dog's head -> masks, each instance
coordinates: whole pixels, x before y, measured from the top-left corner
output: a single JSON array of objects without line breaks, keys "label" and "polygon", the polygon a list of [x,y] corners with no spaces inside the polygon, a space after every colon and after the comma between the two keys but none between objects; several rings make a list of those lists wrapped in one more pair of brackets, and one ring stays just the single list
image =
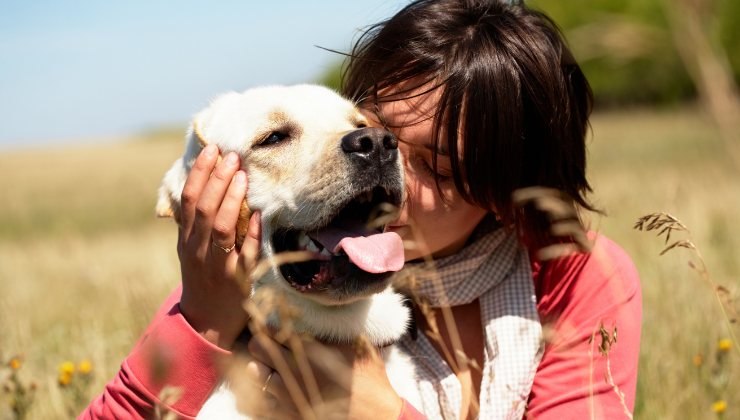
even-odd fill
[{"label": "dog's head", "polygon": [[327,305],[347,303],[380,291],[387,287],[391,272],[399,270],[404,261],[401,239],[394,233],[383,233],[383,226],[372,225],[372,218],[387,212],[387,205],[400,206],[402,198],[403,173],[395,137],[389,131],[367,127],[367,121],[354,104],[326,88],[313,85],[256,87],[241,93],[229,93],[218,97],[194,118],[188,135],[185,155],[165,175],[157,208],[158,214],[178,217],[180,198],[185,180],[195,158],[205,144],[215,143],[222,152],[235,151],[240,155],[249,177],[247,202],[250,209],[261,211],[263,233],[262,256],[269,258],[281,252],[307,250],[313,253],[314,259],[280,266],[260,280]]}]

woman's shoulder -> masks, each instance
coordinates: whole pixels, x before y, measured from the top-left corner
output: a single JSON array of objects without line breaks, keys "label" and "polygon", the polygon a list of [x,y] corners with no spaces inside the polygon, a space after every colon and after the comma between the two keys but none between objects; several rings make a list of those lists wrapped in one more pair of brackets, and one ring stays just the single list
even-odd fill
[{"label": "woman's shoulder", "polygon": [[621,246],[601,233],[589,232],[589,237],[593,245],[590,252],[573,254],[544,262],[533,261],[533,272],[538,303],[541,314],[561,314],[570,310],[578,310],[586,307],[611,306],[629,301],[640,293],[639,275],[631,257]]},{"label": "woman's shoulder", "polygon": [[[601,413],[600,418],[616,418],[622,415],[625,404],[631,411],[634,402],[642,320],[642,300],[638,274],[628,253],[613,241],[601,234],[589,233],[593,243],[591,252],[571,255],[541,263],[534,262],[538,269],[534,277],[538,295],[538,309],[545,339],[545,350],[536,375],[529,401],[529,416],[536,417],[588,418],[595,406]],[[595,347],[604,341],[604,332],[615,339],[619,329],[619,344],[609,347],[608,357],[604,357]],[[612,382],[593,379],[606,377],[607,372],[613,376]],[[614,394],[612,383],[620,389],[623,395]]]}]

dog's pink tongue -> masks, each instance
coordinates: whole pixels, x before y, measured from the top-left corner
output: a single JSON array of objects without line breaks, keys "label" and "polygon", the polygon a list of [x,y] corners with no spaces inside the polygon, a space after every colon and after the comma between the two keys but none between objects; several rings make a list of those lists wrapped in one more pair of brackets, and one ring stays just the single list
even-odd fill
[{"label": "dog's pink tongue", "polygon": [[335,228],[328,228],[317,233],[317,239],[326,248],[337,254],[342,249],[354,264],[364,271],[371,273],[381,273],[398,271],[403,267],[404,259],[403,243],[399,235],[393,232],[379,233],[363,236],[354,236],[358,233],[350,232]]}]

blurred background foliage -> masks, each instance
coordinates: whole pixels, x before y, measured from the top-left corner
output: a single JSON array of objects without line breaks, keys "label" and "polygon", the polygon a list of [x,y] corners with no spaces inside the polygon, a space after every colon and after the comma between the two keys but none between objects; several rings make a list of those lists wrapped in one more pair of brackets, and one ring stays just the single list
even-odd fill
[{"label": "blurred background foliage", "polygon": [[[550,0],[532,0],[527,4],[548,13],[560,26],[592,86],[598,107],[612,107],[630,105],[655,105],[668,106],[697,99],[697,89],[680,56],[672,30],[669,14],[670,9],[680,7],[679,2],[687,3],[699,13],[704,28],[718,53],[726,56],[735,83],[740,82],[740,2],[733,0],[683,0],[676,2],[669,0],[578,0],[572,1]],[[322,77],[321,83],[337,88],[340,82],[339,63]]]}]

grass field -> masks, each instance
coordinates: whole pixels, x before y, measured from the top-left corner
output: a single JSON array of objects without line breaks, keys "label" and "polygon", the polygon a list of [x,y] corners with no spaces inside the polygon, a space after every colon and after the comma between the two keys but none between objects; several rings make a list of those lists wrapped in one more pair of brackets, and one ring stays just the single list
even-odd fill
[{"label": "grass field", "polygon": [[[52,149],[0,152],[0,189],[3,193],[0,209],[0,358],[5,363],[18,354],[22,363],[15,373],[26,387],[32,381],[37,389],[27,418],[50,419],[70,417],[111,378],[159,303],[179,281],[179,267],[175,250],[176,228],[171,221],[154,219],[153,211],[159,179],[182,149],[181,134],[173,132],[133,139],[127,142]],[[680,248],[659,256],[664,243],[653,234],[631,229],[638,216],[657,211],[671,212],[690,228],[693,241],[704,255],[712,280],[727,287],[736,298],[740,292],[740,173],[726,157],[716,133],[695,108],[667,110],[635,110],[594,115],[589,168],[595,190],[594,201],[609,214],[593,220],[592,226],[616,240],[633,256],[641,275],[644,295],[644,319],[636,418],[669,419],[740,418],[740,364],[737,349],[717,350],[718,342],[730,336],[712,289],[687,265],[693,254]],[[87,383],[78,381],[60,388],[58,367],[62,362],[89,360],[93,367]],[[14,418],[6,400],[0,403],[0,418]],[[0,370],[0,380],[5,382],[12,369],[6,366]],[[725,413],[716,414],[722,407],[713,403],[726,401]]]}]

